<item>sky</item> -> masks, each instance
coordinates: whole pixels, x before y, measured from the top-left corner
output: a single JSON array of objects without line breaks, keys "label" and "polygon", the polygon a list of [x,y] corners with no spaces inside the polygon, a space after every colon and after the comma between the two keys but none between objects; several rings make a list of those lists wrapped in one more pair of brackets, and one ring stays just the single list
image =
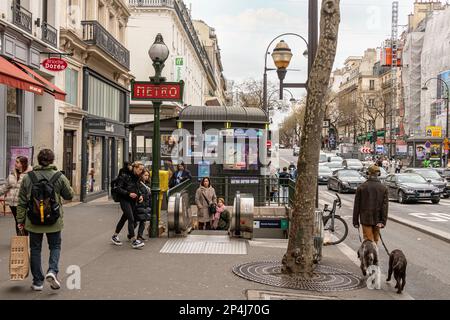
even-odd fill
[{"label": "sky", "polygon": [[[192,15],[194,19],[200,19],[216,29],[224,67],[224,73],[227,79],[239,82],[248,78],[262,79],[264,68],[264,54],[271,40],[281,34],[288,32],[300,34],[307,39],[308,33],[308,0],[184,0],[187,6],[192,5]],[[383,41],[391,36],[391,16],[392,0],[341,0],[341,21],[335,67],[341,67],[348,56],[363,55],[365,49],[373,47],[380,47]],[[307,63],[302,53],[307,49],[305,44],[300,38],[287,36],[279,39],[285,40],[293,51],[294,55],[290,68],[301,70],[289,72],[285,82],[303,82],[306,78]],[[407,25],[407,15],[412,12],[414,0],[399,0],[399,25]],[[275,71],[270,73],[269,80],[276,82],[277,78]],[[272,58],[268,55],[268,66],[273,66]],[[404,27],[399,27],[400,34]]]}]

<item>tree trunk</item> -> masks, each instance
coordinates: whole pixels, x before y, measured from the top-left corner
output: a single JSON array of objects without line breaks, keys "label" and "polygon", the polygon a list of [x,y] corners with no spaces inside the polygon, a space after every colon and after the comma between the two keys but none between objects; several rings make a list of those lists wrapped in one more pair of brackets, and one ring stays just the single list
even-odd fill
[{"label": "tree trunk", "polygon": [[302,132],[300,154],[298,162],[298,178],[296,186],[296,192],[291,223],[288,248],[282,262],[282,272],[286,274],[297,274],[309,279],[313,276],[314,266],[313,258],[314,250],[314,241],[313,237],[315,209],[315,199],[317,183],[319,157],[321,144],[321,135],[324,116],[325,102],[331,73],[335,58],[340,18],[340,0],[322,0],[319,46],[310,75],[308,82],[308,90],[306,112]]}]

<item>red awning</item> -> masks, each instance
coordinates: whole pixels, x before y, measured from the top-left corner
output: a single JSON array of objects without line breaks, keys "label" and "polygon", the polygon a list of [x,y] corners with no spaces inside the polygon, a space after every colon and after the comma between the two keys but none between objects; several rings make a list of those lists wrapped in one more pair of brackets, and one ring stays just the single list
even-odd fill
[{"label": "red awning", "polygon": [[31,77],[14,65],[4,58],[0,56],[0,83],[10,87],[20,89],[31,92],[37,94],[42,95],[44,91],[44,86],[39,82]]},{"label": "red awning", "polygon": [[55,85],[46,79],[30,68],[24,65],[17,62],[15,62],[17,65],[29,74],[33,76],[39,81],[46,87],[45,91],[52,95],[57,99],[62,101],[66,101],[65,100],[66,93]]}]

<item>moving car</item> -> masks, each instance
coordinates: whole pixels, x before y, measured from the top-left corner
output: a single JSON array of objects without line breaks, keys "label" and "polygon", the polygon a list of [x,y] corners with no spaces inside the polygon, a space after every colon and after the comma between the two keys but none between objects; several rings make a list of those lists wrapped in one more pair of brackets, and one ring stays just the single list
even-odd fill
[{"label": "moving car", "polygon": [[324,163],[328,162],[328,158],[327,154],[326,154],[322,152],[320,154],[319,163]]},{"label": "moving car", "polygon": [[405,173],[403,174],[394,174],[387,177],[384,183],[389,191],[389,198],[397,201],[402,204],[410,201],[431,200],[433,204],[438,204],[440,201],[441,191],[430,183],[420,175],[412,173]]},{"label": "moving car", "polygon": [[405,173],[413,173],[421,175],[422,177],[428,181],[431,181],[431,185],[432,184],[439,189],[442,195],[447,198],[450,196],[450,189],[448,181],[445,180],[435,169],[427,168],[409,168],[405,170]]},{"label": "moving car", "polygon": [[360,160],[356,159],[347,159],[343,161],[343,164],[346,169],[356,170],[360,170],[363,169],[364,166]]},{"label": "moving car", "polygon": [[332,175],[333,174],[330,168],[326,166],[322,165],[319,165],[318,178],[318,182],[320,185],[325,184],[327,184],[329,179]]},{"label": "moving car", "polygon": [[355,192],[360,185],[366,181],[366,180],[358,171],[354,170],[343,169],[334,172],[332,176],[329,178],[327,186],[329,190],[336,190],[340,193],[347,192]]},{"label": "moving car", "polygon": [[344,160],[342,157],[336,156],[332,156],[328,158],[328,162],[340,162],[342,164]]},{"label": "moving car", "polygon": [[293,156],[299,156],[300,151],[300,147],[296,146],[294,146],[293,149]]},{"label": "moving car", "polygon": [[324,166],[326,166],[332,170],[330,171],[334,171],[344,169],[344,167],[343,167],[341,162],[327,162],[329,163],[325,163]]}]

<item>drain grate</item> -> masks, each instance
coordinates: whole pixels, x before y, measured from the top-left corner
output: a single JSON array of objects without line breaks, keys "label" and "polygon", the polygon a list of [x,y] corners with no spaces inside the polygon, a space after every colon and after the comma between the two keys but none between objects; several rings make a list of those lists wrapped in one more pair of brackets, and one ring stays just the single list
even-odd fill
[{"label": "drain grate", "polygon": [[233,272],[238,276],[247,280],[271,286],[285,288],[321,292],[344,291],[359,289],[365,286],[363,279],[347,271],[330,266],[322,265],[317,266],[312,279],[306,279],[302,277],[286,275],[281,273],[282,264],[278,261],[264,261],[262,262],[254,262],[238,265],[233,268]]}]

